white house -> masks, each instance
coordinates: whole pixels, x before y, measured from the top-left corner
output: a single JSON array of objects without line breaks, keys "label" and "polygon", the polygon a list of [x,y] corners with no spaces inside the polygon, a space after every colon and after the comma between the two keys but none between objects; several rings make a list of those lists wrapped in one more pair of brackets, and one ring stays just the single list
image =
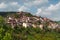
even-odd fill
[{"label": "white house", "polygon": [[36,28],[37,27],[36,24],[32,24],[33,28]]},{"label": "white house", "polygon": [[26,28],[28,27],[28,23],[23,23],[22,26]]},{"label": "white house", "polygon": [[40,24],[39,27],[41,29],[43,29],[44,25],[42,24]]}]

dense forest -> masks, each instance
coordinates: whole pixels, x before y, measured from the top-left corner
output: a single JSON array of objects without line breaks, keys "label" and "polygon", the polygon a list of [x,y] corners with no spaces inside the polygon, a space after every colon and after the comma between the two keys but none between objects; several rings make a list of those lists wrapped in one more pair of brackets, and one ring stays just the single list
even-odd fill
[{"label": "dense forest", "polygon": [[25,28],[21,26],[16,26],[16,27],[12,29],[11,26],[11,25],[6,24],[3,16],[0,16],[0,40],[60,40],[60,32],[55,30],[48,29],[42,30],[40,28],[36,28],[30,27]]}]

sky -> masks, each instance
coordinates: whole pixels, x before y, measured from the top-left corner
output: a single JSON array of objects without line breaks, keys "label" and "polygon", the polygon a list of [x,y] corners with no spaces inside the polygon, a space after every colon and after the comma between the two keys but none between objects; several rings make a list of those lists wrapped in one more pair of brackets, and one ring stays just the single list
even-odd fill
[{"label": "sky", "polygon": [[0,12],[6,12],[10,11],[21,12],[19,11],[29,12],[33,14],[34,15],[45,17],[46,17],[52,20],[56,21],[60,21],[60,0],[0,0]]}]

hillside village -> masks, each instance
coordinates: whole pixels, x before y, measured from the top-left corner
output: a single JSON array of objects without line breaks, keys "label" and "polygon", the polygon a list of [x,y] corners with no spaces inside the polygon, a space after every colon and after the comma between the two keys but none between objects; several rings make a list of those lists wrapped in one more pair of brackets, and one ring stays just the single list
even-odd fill
[{"label": "hillside village", "polygon": [[36,16],[31,14],[27,12],[17,12],[16,15],[10,15],[6,17],[6,23],[11,25],[13,29],[16,25],[18,26],[22,26],[26,28],[28,27],[32,27],[36,28],[39,27],[41,29],[47,28],[54,29],[58,29],[56,28],[60,29],[60,25],[53,21],[47,18],[44,18],[40,16]]}]

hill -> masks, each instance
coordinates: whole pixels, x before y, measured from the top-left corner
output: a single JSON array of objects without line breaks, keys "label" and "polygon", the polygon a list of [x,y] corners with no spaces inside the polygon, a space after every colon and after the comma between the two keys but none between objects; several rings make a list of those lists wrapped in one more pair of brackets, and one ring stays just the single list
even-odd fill
[{"label": "hill", "polygon": [[[54,21],[50,20],[50,19],[39,16],[32,15],[31,13],[25,12],[16,12],[18,13],[10,14],[6,15],[5,17],[1,16],[0,17],[0,40],[60,40],[60,31],[59,26],[60,28],[59,24]],[[47,27],[49,26],[52,28]],[[52,26],[53,25],[55,26]],[[56,25],[57,25],[57,26],[56,27]]]},{"label": "hill", "polygon": [[30,26],[31,27],[37,28],[38,27],[41,29],[48,29],[46,28],[51,29],[60,29],[60,25],[57,23],[56,22],[44,17],[33,15],[32,14],[28,12],[22,12],[24,11],[20,12],[17,12],[14,14],[7,15],[6,19],[6,23],[11,25],[12,27],[13,28],[18,25],[20,25],[24,27],[25,27],[25,28]]}]

